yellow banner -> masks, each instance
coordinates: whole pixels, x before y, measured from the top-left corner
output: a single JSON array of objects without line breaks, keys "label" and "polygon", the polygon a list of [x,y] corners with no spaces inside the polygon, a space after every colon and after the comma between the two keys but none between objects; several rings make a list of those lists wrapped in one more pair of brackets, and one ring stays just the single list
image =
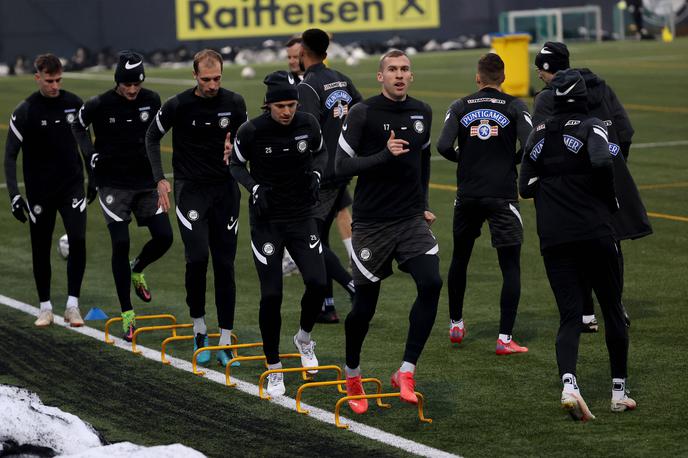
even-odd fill
[{"label": "yellow banner", "polygon": [[321,28],[329,32],[362,32],[395,29],[438,28],[440,24],[439,15],[439,0],[176,0],[177,39],[181,40],[194,40],[285,35],[292,35],[314,27]]}]

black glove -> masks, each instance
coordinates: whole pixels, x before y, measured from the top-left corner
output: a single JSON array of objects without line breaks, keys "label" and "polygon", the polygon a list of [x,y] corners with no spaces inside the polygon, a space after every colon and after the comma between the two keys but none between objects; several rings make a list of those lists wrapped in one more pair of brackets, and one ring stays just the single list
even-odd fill
[{"label": "black glove", "polygon": [[13,215],[16,219],[22,223],[26,223],[27,219],[25,212],[29,210],[26,203],[22,196],[18,194],[12,198],[11,203],[11,210]]},{"label": "black glove", "polygon": [[97,188],[95,184],[95,182],[92,177],[89,177],[87,188],[87,203],[90,204],[94,201],[97,196]]},{"label": "black glove", "polygon": [[309,191],[311,196],[314,203],[318,203],[319,201],[320,177],[320,173],[316,171],[311,171],[310,176]]},{"label": "black glove", "polygon": [[255,185],[252,191],[251,202],[256,216],[267,216],[269,212],[269,195],[272,189],[271,187],[262,185]]}]

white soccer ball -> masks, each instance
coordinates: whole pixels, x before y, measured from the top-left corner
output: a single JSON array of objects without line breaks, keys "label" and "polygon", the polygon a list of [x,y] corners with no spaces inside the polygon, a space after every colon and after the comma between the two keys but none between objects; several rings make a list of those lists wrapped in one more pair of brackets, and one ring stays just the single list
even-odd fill
[{"label": "white soccer ball", "polygon": [[241,77],[245,79],[252,79],[256,76],[256,72],[252,67],[246,66],[241,71]]},{"label": "white soccer ball", "polygon": [[60,237],[60,238],[57,245],[57,251],[60,256],[65,259],[67,259],[69,254],[69,245],[68,236],[65,234]]}]

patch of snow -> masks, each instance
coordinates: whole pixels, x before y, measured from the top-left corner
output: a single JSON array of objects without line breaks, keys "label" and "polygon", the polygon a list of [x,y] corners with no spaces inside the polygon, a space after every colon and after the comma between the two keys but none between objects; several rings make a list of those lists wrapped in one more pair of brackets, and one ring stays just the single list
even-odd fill
[{"label": "patch of snow", "polygon": [[77,453],[86,449],[102,445],[101,440],[94,428],[74,415],[64,412],[57,408],[44,405],[36,394],[21,388],[4,385],[0,385],[0,411],[4,420],[0,423],[0,441],[13,440],[20,444],[28,444],[41,447],[47,447],[59,453]]},{"label": "patch of snow", "polygon": [[193,449],[180,444],[176,444],[165,446],[146,447],[126,442],[90,449],[77,454],[67,455],[60,455],[60,458],[203,458],[206,456]]},{"label": "patch of snow", "polygon": [[180,444],[162,446],[146,447],[126,442],[109,445],[104,445],[97,431],[90,425],[72,414],[63,411],[58,408],[44,405],[38,395],[22,388],[0,384],[0,410],[1,414],[0,429],[0,456],[5,446],[8,450],[19,447],[35,447],[39,453],[45,453],[47,448],[53,451],[48,456],[55,454],[62,457],[79,458],[178,458],[200,458],[206,455]]}]

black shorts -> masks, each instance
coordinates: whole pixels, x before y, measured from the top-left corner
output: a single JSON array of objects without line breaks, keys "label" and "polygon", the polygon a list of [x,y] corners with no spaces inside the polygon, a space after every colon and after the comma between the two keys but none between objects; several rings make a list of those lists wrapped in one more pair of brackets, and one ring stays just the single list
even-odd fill
[{"label": "black shorts", "polygon": [[[32,223],[38,224],[44,215],[49,215],[59,210],[63,216],[70,212],[75,213],[83,213],[86,211],[87,203],[85,196],[83,182],[82,180],[74,180],[74,182],[63,191],[51,194],[47,194],[44,192],[38,193],[33,189],[27,189],[27,204],[29,211],[29,218]],[[55,219],[51,216],[48,216],[49,219]]]},{"label": "black shorts", "polygon": [[319,203],[314,210],[314,217],[320,221],[327,221],[331,218],[333,219],[339,211],[351,205],[352,201],[351,197],[348,192],[346,182],[337,188],[321,188],[319,192]]},{"label": "black shorts", "polygon": [[491,234],[492,246],[496,248],[507,246],[520,245],[523,240],[523,228],[518,201],[500,198],[472,198],[462,197],[455,200],[453,227],[454,238],[467,237],[474,239],[480,237],[482,224],[487,219]]},{"label": "black shorts", "polygon": [[392,260],[396,259],[400,269],[404,271],[404,262],[421,255],[437,255],[439,251],[438,243],[423,216],[419,215],[408,219],[379,222],[354,222],[352,230],[352,274],[355,284],[361,284],[378,282],[392,274]]},{"label": "black shorts", "polygon": [[320,268],[324,265],[322,259],[323,249],[314,219],[309,218],[301,221],[283,222],[257,221],[251,222],[251,246],[254,256],[255,263],[259,270],[268,269],[273,266],[279,269],[279,278],[282,278],[282,260],[284,248],[288,249],[290,254],[297,264],[300,270],[309,266]]},{"label": "black shorts", "polygon": [[238,221],[240,201],[240,194],[237,183],[233,180],[229,180],[225,183],[217,184],[204,184],[181,180],[175,180],[174,191],[176,207],[175,211],[179,222],[181,232],[193,231],[194,227],[207,227],[208,223],[224,227],[235,236],[238,234]]},{"label": "black shorts", "polygon": [[104,186],[98,188],[98,198],[107,224],[118,222],[127,222],[131,221],[131,213],[135,215],[138,226],[146,225],[152,216],[163,213],[162,208],[158,206],[158,194],[156,189],[148,189],[136,190],[115,188]]}]

